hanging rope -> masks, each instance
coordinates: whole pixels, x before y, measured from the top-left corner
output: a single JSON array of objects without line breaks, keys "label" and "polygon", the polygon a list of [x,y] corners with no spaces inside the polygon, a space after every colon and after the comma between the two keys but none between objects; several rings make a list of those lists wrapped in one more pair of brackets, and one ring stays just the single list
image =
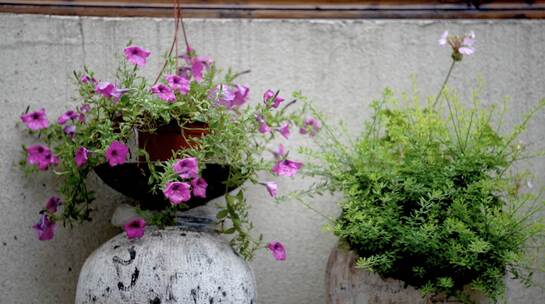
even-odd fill
[{"label": "hanging rope", "polygon": [[164,71],[168,63],[168,59],[172,56],[172,52],[175,51],[175,62],[176,70],[178,70],[178,60],[179,56],[178,47],[178,35],[180,24],[182,29],[184,40],[187,52],[190,48],[183,20],[181,7],[180,0],[174,0],[174,16],[175,24],[174,35],[170,49],[162,67],[155,80],[153,84],[154,86],[158,82]]}]

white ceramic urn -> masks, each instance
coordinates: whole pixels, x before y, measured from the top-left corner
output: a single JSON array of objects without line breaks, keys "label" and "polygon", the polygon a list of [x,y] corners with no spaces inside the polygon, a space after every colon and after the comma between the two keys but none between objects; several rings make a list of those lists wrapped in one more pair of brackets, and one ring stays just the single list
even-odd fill
[{"label": "white ceramic urn", "polygon": [[107,303],[112,304],[155,304],[166,303],[179,304],[256,303],[256,287],[254,275],[248,264],[234,252],[228,243],[213,232],[202,229],[193,229],[178,226],[161,229],[147,227],[145,235],[141,239],[129,240],[123,233],[118,235],[104,244],[88,257],[80,273],[75,304]]}]

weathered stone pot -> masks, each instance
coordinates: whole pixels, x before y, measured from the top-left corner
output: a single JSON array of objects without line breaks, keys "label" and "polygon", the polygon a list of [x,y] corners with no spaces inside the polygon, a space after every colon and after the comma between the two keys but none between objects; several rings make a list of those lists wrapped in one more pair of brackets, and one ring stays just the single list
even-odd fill
[{"label": "weathered stone pot", "polygon": [[180,227],[169,227],[162,229],[148,227],[142,239],[128,240],[124,234],[120,234],[104,244],[88,257],[81,271],[77,287],[76,304],[99,303],[118,304],[171,303],[182,304],[241,303],[256,303],[255,278],[249,265],[233,251],[230,245],[213,232],[195,231]]},{"label": "weathered stone pot", "polygon": [[[326,300],[326,304],[413,304],[444,303],[453,304],[462,302],[452,299],[446,299],[438,297],[431,299],[424,299],[422,294],[416,289],[411,286],[405,287],[405,283],[401,281],[393,279],[383,279],[379,275],[355,267],[357,256],[354,252],[336,246],[332,251],[329,257],[326,272],[326,289],[327,293]],[[472,294],[472,299],[475,303],[482,304],[490,304],[491,302],[483,297],[479,294]]]}]

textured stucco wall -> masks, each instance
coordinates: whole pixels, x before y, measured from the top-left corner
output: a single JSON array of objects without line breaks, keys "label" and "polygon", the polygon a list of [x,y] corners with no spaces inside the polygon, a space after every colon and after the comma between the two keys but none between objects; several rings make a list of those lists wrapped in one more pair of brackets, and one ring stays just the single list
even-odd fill
[{"label": "textured stucco wall", "polygon": [[[237,70],[251,69],[252,73],[244,76],[243,81],[250,85],[253,98],[258,101],[262,92],[269,87],[281,89],[284,93],[299,89],[315,101],[331,120],[344,119],[352,130],[360,130],[362,119],[369,116],[368,104],[387,86],[408,90],[412,87],[411,75],[418,73],[415,77],[422,95],[434,94],[439,86],[448,67],[449,51],[437,47],[437,38],[445,28],[453,32],[476,31],[478,39],[477,53],[464,61],[453,74],[454,83],[463,88],[474,85],[476,77],[481,77],[487,85],[483,97],[487,103],[498,102],[505,96],[510,96],[514,106],[508,116],[508,124],[521,120],[521,115],[545,93],[545,59],[545,21],[389,21],[222,20],[187,20],[192,45],[202,54],[210,55],[222,66],[230,65]],[[28,15],[0,15],[0,242],[0,303],[69,303],[73,301],[78,272],[86,256],[118,231],[107,224],[114,207],[125,199],[95,179],[91,181],[98,194],[96,220],[70,230],[61,228],[53,242],[37,242],[31,227],[38,217],[37,211],[54,189],[45,174],[38,179],[26,179],[17,167],[21,144],[30,141],[14,125],[28,104],[33,108],[44,106],[57,115],[67,108],[75,94],[69,76],[72,70],[81,68],[84,63],[93,67],[101,79],[111,78],[116,59],[111,55],[120,52],[129,39],[148,48],[156,55],[167,51],[172,34],[172,20],[140,18],[126,19],[59,17]],[[283,263],[274,262],[267,252],[261,252],[252,264],[258,281],[258,302],[270,304],[307,304],[324,303],[324,267],[335,238],[322,229],[325,219],[292,201],[280,207],[269,204],[262,188],[255,187],[249,195],[254,204],[252,218],[267,238],[286,241],[289,259]],[[538,304],[545,296],[541,289],[509,288],[510,303]],[[531,125],[532,131],[522,139],[543,147],[544,115],[540,115]],[[332,216],[338,211],[332,198],[318,198],[314,203],[316,208]],[[143,71],[152,78],[162,62],[155,55]],[[545,160],[529,163],[538,173],[538,179],[544,181]],[[299,180],[284,180],[279,182],[282,189],[294,187]]]}]

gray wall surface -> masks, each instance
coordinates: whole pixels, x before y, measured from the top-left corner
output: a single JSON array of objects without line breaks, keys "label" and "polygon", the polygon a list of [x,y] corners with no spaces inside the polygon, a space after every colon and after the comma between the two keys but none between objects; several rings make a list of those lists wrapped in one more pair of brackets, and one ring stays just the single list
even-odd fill
[{"label": "gray wall surface", "polygon": [[[241,81],[250,85],[253,102],[259,102],[262,92],[269,88],[280,88],[285,95],[294,90],[303,90],[332,121],[344,120],[354,133],[361,129],[362,120],[369,117],[369,104],[388,85],[399,91],[412,89],[412,74],[423,96],[436,94],[448,67],[450,50],[438,48],[437,39],[444,29],[459,34],[473,29],[477,35],[477,51],[454,70],[453,82],[466,97],[479,78],[487,83],[482,97],[486,103],[500,102],[504,96],[510,96],[512,107],[506,120],[510,125],[521,120],[522,115],[545,94],[545,21],[488,21],[312,20],[266,20],[195,19],[186,21],[192,46],[201,54],[212,56],[220,66],[231,66],[236,70],[252,69]],[[98,194],[95,221],[69,229],[59,229],[56,238],[49,242],[38,242],[31,227],[38,218],[37,212],[53,191],[54,182],[47,173],[31,179],[24,177],[17,165],[22,144],[31,142],[22,128],[16,129],[17,118],[29,104],[31,108],[46,106],[51,120],[70,106],[76,93],[69,74],[85,64],[94,69],[101,80],[111,78],[117,60],[114,54],[120,54],[129,39],[151,50],[153,56],[143,72],[152,78],[161,66],[160,56],[170,47],[173,25],[170,19],[66,17],[2,14],[0,18],[0,286],[0,303],[73,303],[78,272],[86,257],[96,248],[119,231],[108,223],[116,205],[127,200],[94,178],[90,182]],[[252,263],[258,282],[258,302],[270,304],[316,304],[325,302],[324,275],[327,256],[337,240],[323,228],[326,219],[295,202],[288,202],[280,206],[271,204],[261,186],[250,187],[250,199],[253,203],[251,217],[266,238],[284,241],[288,249],[288,261],[275,262],[266,251],[261,251]],[[541,288],[523,289],[511,283],[508,293],[509,303],[540,304],[545,295]],[[543,148],[545,113],[540,113],[521,140]],[[314,207],[333,217],[338,211],[334,197],[315,198]],[[525,165],[538,173],[535,185],[544,185],[545,160],[541,159]],[[282,191],[296,188],[307,181],[284,179],[279,181]],[[294,142],[302,144],[303,138],[298,137]]]}]

